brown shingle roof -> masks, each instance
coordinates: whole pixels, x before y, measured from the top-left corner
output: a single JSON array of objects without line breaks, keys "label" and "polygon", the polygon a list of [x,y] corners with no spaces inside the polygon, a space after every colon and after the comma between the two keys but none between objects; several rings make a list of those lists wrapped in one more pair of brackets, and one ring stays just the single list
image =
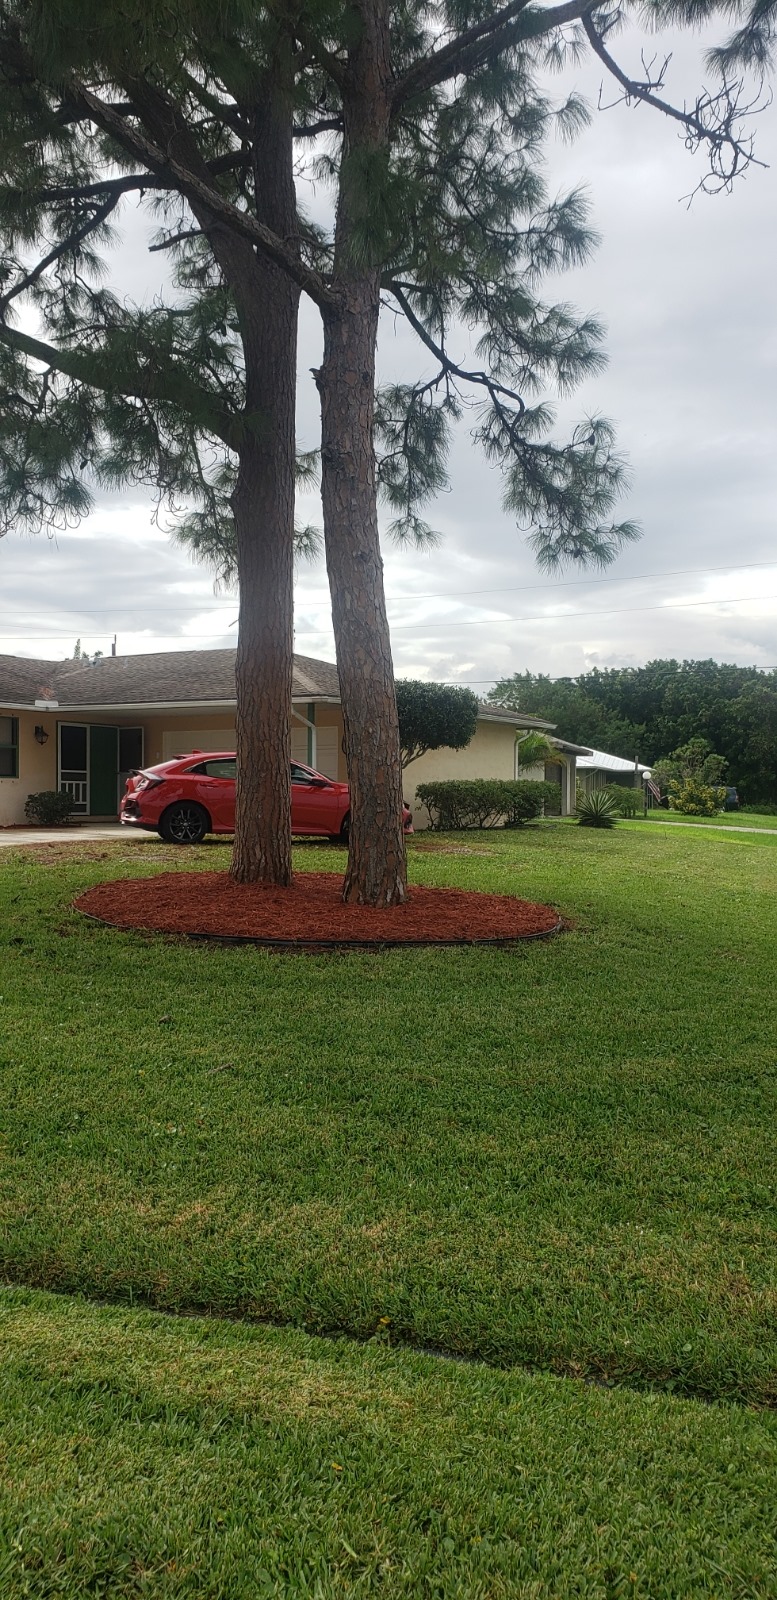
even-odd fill
[{"label": "brown shingle roof", "polygon": [[56,698],[56,693],[53,689],[54,676],[62,663],[0,654],[0,701],[10,704],[33,704],[36,699],[47,698],[49,689],[53,691],[52,697]]},{"label": "brown shingle roof", "polygon": [[[59,662],[32,661],[10,656],[0,656],[0,703],[33,705],[43,686],[63,709],[165,704],[235,703],[235,649],[217,649],[103,657],[96,665],[73,659]],[[339,698],[339,687],[336,668],[330,663],[296,655],[294,659],[293,693],[296,698]]]},{"label": "brown shingle roof", "polygon": [[[159,705],[235,704],[235,649],[210,649],[102,657],[96,664],[76,659],[55,662],[0,655],[0,704],[33,706],[36,699],[55,699],[61,709],[70,710]],[[295,654],[292,692],[297,699],[339,699],[339,683],[335,664]],[[509,709],[480,702],[480,717],[518,727],[549,729],[555,724]]]}]

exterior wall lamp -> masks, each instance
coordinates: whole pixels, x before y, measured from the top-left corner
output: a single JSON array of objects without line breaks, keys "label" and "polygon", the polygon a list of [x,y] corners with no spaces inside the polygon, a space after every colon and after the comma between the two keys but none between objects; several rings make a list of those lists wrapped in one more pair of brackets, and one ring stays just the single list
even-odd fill
[{"label": "exterior wall lamp", "polygon": [[34,736],[36,740],[41,746],[45,744],[49,738],[49,734],[42,725],[36,725],[34,731]]}]

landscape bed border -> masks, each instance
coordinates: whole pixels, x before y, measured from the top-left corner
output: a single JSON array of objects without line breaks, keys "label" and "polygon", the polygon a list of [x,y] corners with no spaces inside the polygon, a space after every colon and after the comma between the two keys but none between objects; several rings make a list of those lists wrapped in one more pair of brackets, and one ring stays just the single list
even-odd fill
[{"label": "landscape bed border", "polygon": [[383,952],[394,949],[461,948],[485,947],[507,949],[529,941],[550,939],[567,930],[570,925],[561,916],[551,928],[506,936],[447,939],[420,938],[412,939],[355,939],[293,938],[285,939],[259,935],[233,935],[192,931],[175,931],[147,926],[124,925],[80,908],[75,899],[71,904],[80,915],[91,922],[123,932],[136,933],[172,940],[232,946],[252,946],[290,953],[319,953],[360,951]]}]

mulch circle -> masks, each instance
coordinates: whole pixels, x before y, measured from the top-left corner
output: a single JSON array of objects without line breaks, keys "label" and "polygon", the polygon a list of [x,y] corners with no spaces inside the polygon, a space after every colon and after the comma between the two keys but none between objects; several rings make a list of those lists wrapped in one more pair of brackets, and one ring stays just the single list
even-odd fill
[{"label": "mulch circle", "polygon": [[76,908],[90,917],[117,927],[287,949],[375,948],[397,945],[511,944],[528,939],[545,938],[559,931],[562,923],[555,908],[509,896],[413,885],[404,904],[383,910],[341,902],[342,877],[338,874],[298,873],[291,888],[277,889],[238,884],[226,873],[173,873],[139,879],[118,879],[98,884],[73,901]]}]

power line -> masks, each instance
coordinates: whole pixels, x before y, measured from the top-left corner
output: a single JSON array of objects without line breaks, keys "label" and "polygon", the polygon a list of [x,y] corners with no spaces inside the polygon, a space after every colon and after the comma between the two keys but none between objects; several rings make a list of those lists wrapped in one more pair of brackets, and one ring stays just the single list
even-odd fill
[{"label": "power line", "polygon": [[[458,621],[443,621],[438,624],[426,622],[422,625],[427,632],[434,633],[440,628],[457,628],[469,626],[500,626],[508,624],[554,620],[573,621],[579,618],[625,614],[633,614],[674,609],[686,609],[714,605],[727,605],[757,600],[777,600],[777,594],[771,594],[700,601],[670,603],[639,607],[617,608],[593,611],[539,614],[508,618],[463,619]],[[405,631],[418,628],[419,624],[395,625],[394,631]],[[300,630],[300,637],[309,636]]]},{"label": "power line", "polygon": [[[386,596],[388,603],[414,603],[419,600],[469,598],[492,594],[534,592],[564,588],[616,583],[620,584],[657,580],[671,577],[768,568],[776,566],[777,562],[764,561],[752,563],[733,563],[705,568],[676,569],[665,572],[594,578],[580,578],[540,584],[523,584],[512,586],[496,586],[488,589],[435,592]],[[134,615],[169,615],[178,611],[215,610],[220,606],[225,611],[234,610],[238,602],[235,597],[220,601],[217,595],[207,600],[203,597],[200,607],[196,595],[189,604],[149,607],[142,602],[133,607],[107,607],[92,609],[73,608],[70,612],[58,607],[55,614],[82,617]],[[329,596],[322,599],[303,599],[300,606],[301,610],[330,605]]]},{"label": "power line", "polygon": [[534,592],[540,590],[557,589],[562,587],[643,581],[686,575],[702,575],[711,573],[768,568],[775,566],[777,562],[767,561],[752,563],[730,563],[724,566],[692,569],[677,569],[669,572],[622,576],[612,575],[600,578],[567,580],[535,585],[524,584],[508,587],[498,586],[493,589],[453,591],[436,594],[429,593],[398,596],[387,596],[388,601],[413,601],[423,599],[439,599],[477,596],[496,593]]},{"label": "power line", "polygon": [[[697,600],[638,607],[612,608],[581,612],[547,613],[510,617],[429,621],[422,623],[391,625],[391,631],[423,631],[428,635],[434,635],[442,629],[455,629],[471,626],[502,626],[530,622],[564,621],[568,622],[593,617],[643,613],[678,609],[682,610],[719,605],[727,605],[777,599],[777,594]],[[40,634],[32,630],[12,633],[6,632],[5,637],[22,637],[54,642],[72,637],[72,630],[65,634]],[[320,637],[329,630],[324,628],[304,630],[295,628],[295,638],[311,638]],[[185,636],[184,644],[198,638],[212,638],[212,632]]]}]

